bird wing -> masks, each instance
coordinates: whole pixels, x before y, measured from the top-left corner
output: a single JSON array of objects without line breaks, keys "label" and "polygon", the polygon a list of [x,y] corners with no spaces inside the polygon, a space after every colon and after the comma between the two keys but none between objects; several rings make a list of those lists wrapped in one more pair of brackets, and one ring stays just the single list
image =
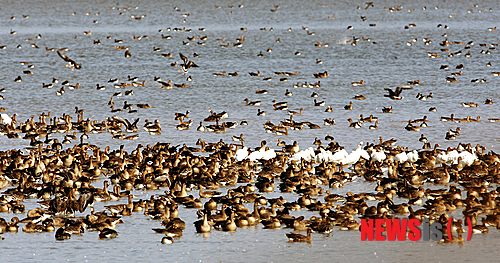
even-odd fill
[{"label": "bird wing", "polygon": [[75,61],[71,59],[66,55],[62,53],[59,51],[57,51],[57,53],[62,59],[71,64],[74,68],[79,69],[81,68],[81,64],[80,64]]},{"label": "bird wing", "polygon": [[395,94],[396,96],[400,96],[400,95],[404,88],[405,89],[414,89],[410,86],[398,86],[396,89]]},{"label": "bird wing", "polygon": [[200,67],[192,61],[189,61],[186,67],[186,68],[193,67]]},{"label": "bird wing", "polygon": [[116,116],[117,115],[113,116],[113,120],[114,120],[118,122],[122,123],[128,127],[130,124],[130,122],[126,119],[122,117]]},{"label": "bird wing", "polygon": [[179,53],[180,57],[184,62],[184,64],[187,64],[188,62],[188,58],[181,53]]},{"label": "bird wing", "polygon": [[136,118],[132,124],[132,126],[138,127],[137,126],[137,124],[139,120],[139,118]]},{"label": "bird wing", "polygon": [[384,95],[384,96],[391,97],[397,96],[393,90],[389,88],[385,88],[383,89],[389,92],[389,93],[388,95]]},{"label": "bird wing", "polygon": [[68,56],[64,54],[59,51],[57,51],[57,54],[64,60],[68,62],[69,62],[73,61],[71,59],[70,60]]},{"label": "bird wing", "polygon": [[78,199],[79,209],[79,210],[82,214],[88,206],[90,204],[94,203],[94,194],[93,196],[92,192],[88,191],[88,192],[80,194],[80,198]]},{"label": "bird wing", "polygon": [[164,86],[170,86],[170,83],[163,81],[156,81],[158,82]]}]

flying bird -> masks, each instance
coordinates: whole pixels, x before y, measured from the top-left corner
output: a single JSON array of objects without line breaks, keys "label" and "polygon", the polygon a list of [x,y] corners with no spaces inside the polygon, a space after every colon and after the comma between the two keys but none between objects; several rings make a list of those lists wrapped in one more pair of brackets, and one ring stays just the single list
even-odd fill
[{"label": "flying bird", "polygon": [[181,70],[186,73],[187,73],[189,68],[192,67],[199,67],[193,61],[189,61],[188,58],[181,53],[179,53],[180,57],[184,62],[181,66]]},{"label": "flying bird", "polygon": [[394,100],[400,100],[404,98],[401,96],[400,95],[404,88],[405,89],[412,89],[412,87],[410,86],[398,86],[395,91],[389,88],[384,88],[385,91],[386,89],[389,93],[390,94],[385,94],[384,97],[388,97]]},{"label": "flying bird", "polygon": [[68,62],[67,67],[71,67],[71,70],[78,69],[82,68],[81,67],[81,64],[71,59],[66,55],[62,53],[59,51],[57,51],[57,53],[61,58],[67,62]]}]

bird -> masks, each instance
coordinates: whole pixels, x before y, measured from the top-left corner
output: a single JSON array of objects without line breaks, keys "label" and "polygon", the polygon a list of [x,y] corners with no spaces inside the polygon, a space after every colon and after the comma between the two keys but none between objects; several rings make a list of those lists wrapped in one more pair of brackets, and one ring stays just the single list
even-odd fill
[{"label": "bird", "polygon": [[163,237],[161,241],[162,244],[170,244],[174,243],[174,239],[172,237],[166,236],[167,237]]},{"label": "bird", "polygon": [[389,88],[384,88],[385,91],[386,89],[389,93],[390,94],[385,94],[384,97],[388,97],[394,100],[400,100],[404,98],[401,96],[400,96],[404,88],[405,89],[412,89],[412,87],[410,86],[398,86],[395,91]]},{"label": "bird", "polygon": [[180,57],[183,61],[184,62],[181,66],[181,70],[186,73],[187,73],[189,68],[192,67],[200,67],[192,61],[189,61],[188,58],[181,53],[179,53]]},{"label": "bird", "polygon": [[99,231],[99,237],[100,239],[107,238],[115,238],[119,235],[118,234],[115,230],[107,228],[102,229],[104,230]]},{"label": "bird", "polygon": [[58,50],[57,53],[61,58],[67,62],[68,62],[67,67],[71,67],[71,70],[78,69],[79,69],[81,68],[81,64],[71,59],[66,55],[62,53]]},{"label": "bird", "polygon": [[286,236],[289,240],[289,242],[304,242],[311,243],[312,239],[311,236],[311,232],[312,234],[313,230],[309,228],[307,231],[307,236],[301,235],[303,234],[292,233],[286,234]]}]

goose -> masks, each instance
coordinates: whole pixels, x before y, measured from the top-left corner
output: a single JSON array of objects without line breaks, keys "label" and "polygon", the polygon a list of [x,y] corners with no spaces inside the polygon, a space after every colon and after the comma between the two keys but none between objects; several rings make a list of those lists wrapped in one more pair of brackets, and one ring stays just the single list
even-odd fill
[{"label": "goose", "polygon": [[333,141],[334,139],[335,138],[331,135],[329,134],[325,136],[325,140],[329,141]]},{"label": "goose", "polygon": [[205,131],[205,127],[203,125],[201,121],[200,124],[197,128],[197,131]]},{"label": "goose", "polygon": [[68,63],[66,66],[69,67],[71,67],[71,70],[77,69],[81,69],[81,64],[76,62],[68,57],[68,56],[62,53],[58,50],[57,53],[62,59]]},{"label": "goose", "polygon": [[353,98],[356,100],[366,100],[366,97],[365,96],[360,94],[356,94]]},{"label": "goose", "polygon": [[199,233],[206,233],[211,232],[211,226],[208,221],[208,215],[206,211],[203,216],[203,219],[195,222],[194,223],[196,230]]},{"label": "goose", "polygon": [[440,117],[440,120],[443,121],[454,121],[454,114],[451,114],[450,117]]},{"label": "goose", "polygon": [[349,121],[350,125],[349,123],[349,127],[352,127],[356,129],[360,129],[362,126],[360,121],[358,121],[354,122],[350,117],[349,119],[346,120]]},{"label": "goose", "polygon": [[247,98],[243,100],[246,102],[246,106],[259,106],[261,105],[261,101],[249,101],[249,99]]},{"label": "goose", "polygon": [[353,87],[354,86],[363,86],[364,82],[364,80],[360,80],[359,82],[353,82],[351,83]]},{"label": "goose", "polygon": [[107,228],[105,228],[100,231],[99,232],[99,237],[100,239],[109,238],[115,238],[119,235],[118,234],[115,230]]},{"label": "goose", "polygon": [[55,239],[59,241],[69,239],[71,238],[71,234],[67,233],[64,228],[62,228],[62,227],[58,229],[55,234]]},{"label": "goose", "polygon": [[328,73],[327,71],[323,71],[325,72],[320,73],[322,72],[318,73],[313,73],[313,76],[316,78],[325,78],[330,75]]},{"label": "goose", "polygon": [[392,113],[392,106],[388,107],[383,107],[382,110],[383,113]]},{"label": "goose", "polygon": [[289,242],[304,242],[311,243],[312,241],[311,234],[313,231],[310,227],[307,231],[307,236],[305,236],[301,234],[293,233],[294,232],[285,235],[289,240]]},{"label": "goose", "polygon": [[352,108],[353,103],[351,100],[350,103],[348,105],[344,106],[344,109],[347,110],[353,110],[353,106]]},{"label": "goose", "polygon": [[335,120],[331,118],[327,118],[329,119],[324,119],[324,125],[327,126],[335,125]]},{"label": "goose", "polygon": [[252,76],[260,76],[260,71],[256,71],[258,72],[249,72],[249,75]]},{"label": "goose", "polygon": [[172,244],[174,243],[174,239],[172,237],[168,236],[164,237],[163,237],[161,241],[162,244]]},{"label": "goose", "polygon": [[405,128],[408,131],[420,131],[420,127],[418,126],[416,126],[412,125],[412,122],[414,121],[410,120],[409,119],[408,123]]},{"label": "goose", "polygon": [[314,106],[325,106],[325,101],[320,101],[318,102],[315,98],[314,101]]},{"label": "goose", "polygon": [[361,115],[360,113],[360,116],[359,117],[361,122],[370,122],[370,123],[374,121],[378,121],[378,117],[373,117],[375,116],[371,115],[370,116],[365,118],[362,113]]},{"label": "goose", "polygon": [[423,135],[425,134],[421,134],[420,138],[419,139],[420,142],[427,143],[428,141],[428,139]]},{"label": "goose", "polygon": [[179,53],[180,58],[182,59],[184,63],[181,66],[181,70],[186,73],[187,73],[189,68],[192,67],[200,67],[192,61],[189,61],[188,58],[181,53]]},{"label": "goose", "polygon": [[302,111],[306,109],[302,108],[300,108],[298,112],[297,111],[289,110],[288,109],[288,114],[291,115],[295,115],[299,114],[297,115],[302,115]]},{"label": "goose", "polygon": [[394,100],[400,100],[404,98],[405,97],[400,96],[403,90],[406,89],[412,89],[412,87],[410,86],[398,86],[395,91],[389,88],[385,88],[383,89],[389,92],[389,94],[384,94],[384,97],[388,97]]}]

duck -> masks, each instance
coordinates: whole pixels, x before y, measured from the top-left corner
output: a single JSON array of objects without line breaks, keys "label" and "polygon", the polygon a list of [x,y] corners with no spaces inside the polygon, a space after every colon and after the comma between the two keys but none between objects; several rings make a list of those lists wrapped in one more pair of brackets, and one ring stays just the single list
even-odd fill
[{"label": "duck", "polygon": [[314,101],[314,106],[325,106],[325,101],[320,101],[318,102],[315,98]]}]

